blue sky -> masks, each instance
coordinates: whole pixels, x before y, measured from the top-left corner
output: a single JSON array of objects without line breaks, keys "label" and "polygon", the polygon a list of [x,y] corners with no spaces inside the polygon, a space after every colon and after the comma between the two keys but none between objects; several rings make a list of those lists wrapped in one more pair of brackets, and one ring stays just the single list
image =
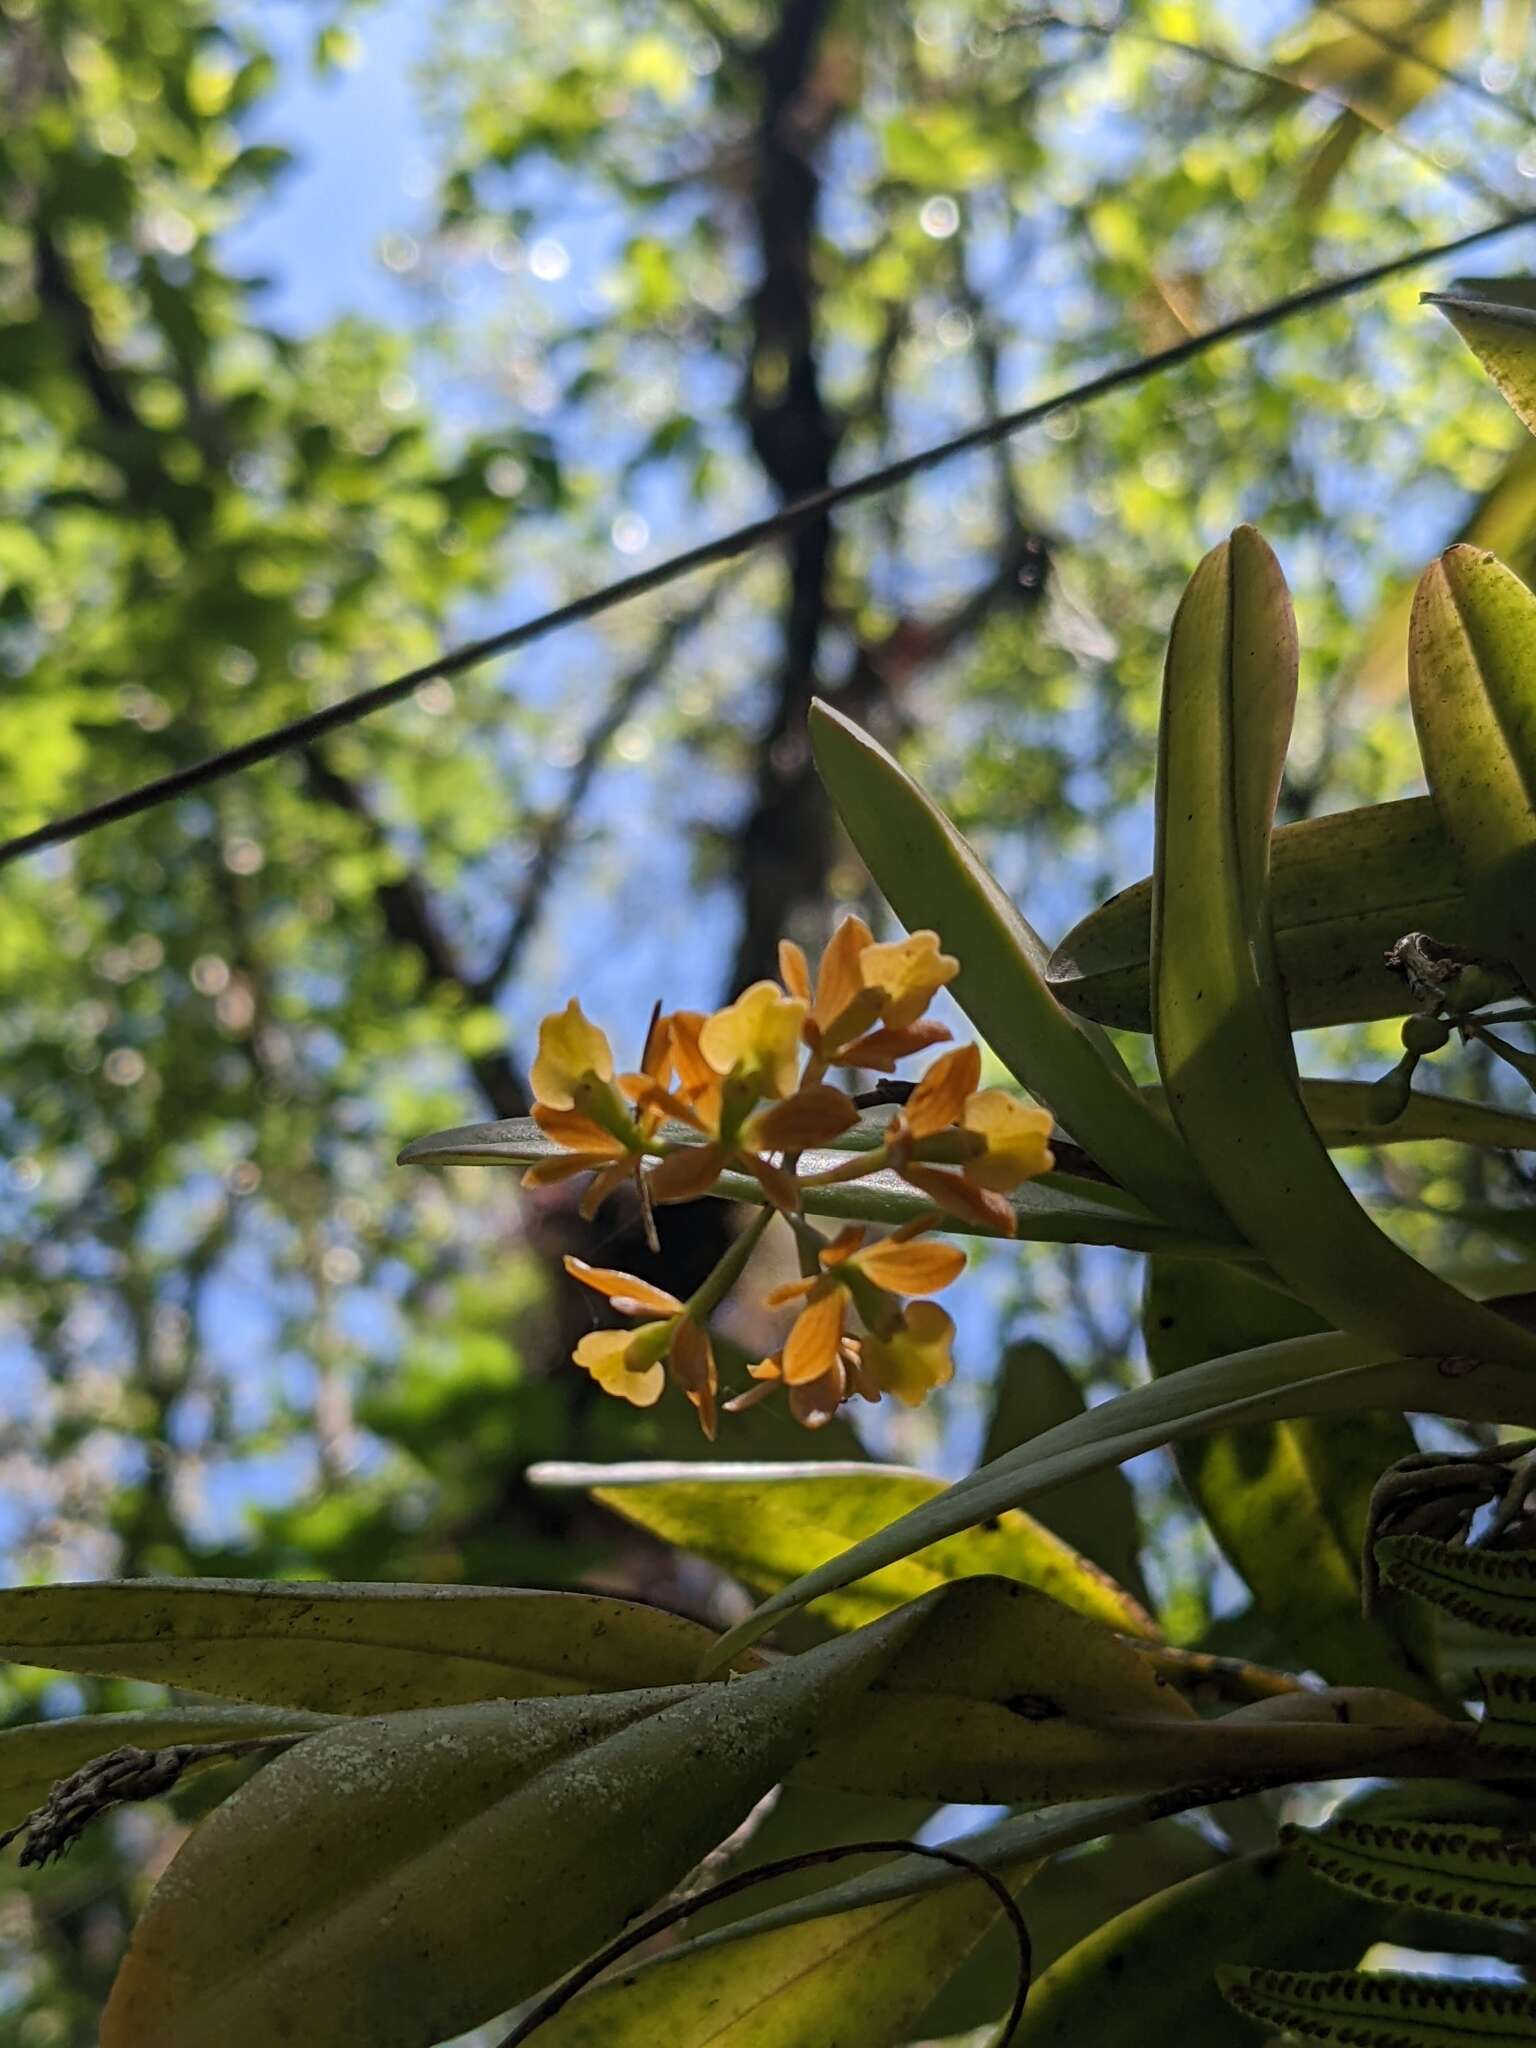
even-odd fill
[{"label": "blue sky", "polygon": [[[431,45],[436,9],[420,0],[393,0],[355,12],[356,60],[318,75],[308,57],[318,14],[302,0],[276,0],[259,8],[261,30],[286,61],[280,90],[260,108],[250,139],[284,144],[298,160],[277,193],[226,239],[236,265],[273,280],[258,305],[261,318],[303,333],[351,312],[397,326],[443,310],[379,260],[389,239],[422,234],[430,219],[436,155],[414,72]],[[569,880],[560,902],[598,908],[595,915],[564,917],[533,952],[507,1007],[515,1044],[529,1045],[537,1016],[578,988],[589,1008],[626,1045],[655,992],[677,1003],[706,1004],[716,996],[720,960],[728,955],[734,910],[724,889],[702,897],[691,882],[689,849],[677,832],[635,837],[636,793],[654,789],[643,762],[613,764],[599,781],[590,815],[615,832],[618,852]],[[562,219],[558,189],[540,192],[547,233],[559,239],[567,265],[540,279],[525,265],[498,287],[513,305],[531,293],[568,309],[589,288],[604,259],[605,224],[573,206]],[[508,666],[504,687],[570,714],[583,690],[605,690],[613,653],[584,662],[582,635],[571,635]],[[1011,1261],[992,1260],[962,1293],[963,1355],[987,1361],[1010,1286]],[[700,510],[680,499],[648,504],[651,554],[697,537]],[[1302,6],[1245,2],[1228,10],[1233,39],[1260,45]],[[536,610],[549,594],[531,578],[501,592],[491,613],[459,623],[470,634]],[[1087,906],[1067,895],[1082,879],[1081,870],[1040,897],[1039,877],[1029,876],[1032,915],[1057,931]],[[1144,815],[1121,820],[1115,854],[1133,872],[1145,864],[1148,821]],[[945,1447],[946,1463],[963,1462],[974,1447],[975,1413]],[[904,423],[908,437],[921,439],[959,423],[924,412]],[[587,580],[598,583],[635,562],[617,553],[594,556]],[[561,776],[546,763],[534,764],[535,794],[557,795]],[[276,1461],[269,1476],[275,1493],[292,1486],[291,1462]],[[740,793],[724,790],[721,816],[732,816]],[[1050,307],[1036,307],[1031,325],[1050,327]],[[712,527],[730,516],[710,505],[703,516]],[[465,687],[489,691],[498,684],[485,674]],[[720,431],[736,432],[726,396]],[[601,472],[606,451],[582,451]],[[617,913],[603,893],[616,889]]]},{"label": "blue sky", "polygon": [[224,241],[235,266],[272,277],[274,289],[261,300],[263,316],[298,332],[314,329],[347,312],[398,323],[410,310],[409,296],[378,257],[384,237],[420,223],[428,206],[433,168],[412,73],[431,39],[433,8],[400,0],[364,10],[357,21],[354,62],[318,73],[308,55],[313,43],[315,12],[304,0],[265,0],[259,26],[284,61],[279,90],[261,105],[250,139],[292,148],[298,160],[279,189]]}]

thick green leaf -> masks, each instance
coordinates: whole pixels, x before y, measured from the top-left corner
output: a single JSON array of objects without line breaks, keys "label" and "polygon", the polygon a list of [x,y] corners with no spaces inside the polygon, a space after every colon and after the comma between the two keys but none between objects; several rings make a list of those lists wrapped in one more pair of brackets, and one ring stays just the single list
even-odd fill
[{"label": "thick green leaf", "polygon": [[817,766],[850,836],[876,881],[907,928],[932,927],[962,964],[952,992],[977,1029],[1022,1085],[1044,1102],[1100,1165],[1153,1210],[1191,1231],[1231,1244],[1231,1229],[1177,1136],[1143,1102],[1106,1042],[1061,1008],[1044,980],[1047,950],[943,813],[877,743],[832,709],[819,703],[811,713],[810,728]]},{"label": "thick green leaf", "polygon": [[[1037,1980],[1059,1958],[1105,1923],[1156,1893],[1227,1860],[1207,1832],[1179,1817],[1147,1823],[1128,1834],[1112,1835],[1046,1862],[1032,1880],[1024,1901]],[[1017,1962],[1007,1927],[997,1923],[923,2017],[920,2038],[981,2024],[1005,2009]],[[995,2025],[982,2048],[996,2048]]]},{"label": "thick green leaf", "polygon": [[[973,1878],[972,1883],[779,1929],[728,1947],[694,1942],[597,1985],[543,2025],[539,2041],[553,2048],[759,2048],[893,2048],[999,1915],[994,1898]],[[1005,1874],[1014,1889],[1027,1882],[1034,1863]]]},{"label": "thick green leaf", "polygon": [[[996,1872],[1028,1860],[1040,1860],[1155,1821],[1168,1808],[1164,1795],[1139,1795],[1059,1805],[1006,1819],[954,1842],[967,1857]],[[700,1939],[724,1947],[774,1929],[966,1883],[962,1873],[929,1860],[906,1855],[850,1878],[843,1878],[798,1898],[765,1907]]]},{"label": "thick green leaf", "polygon": [[690,1680],[711,1637],[701,1626],[642,1604],[593,1595],[468,1587],[199,1580],[137,1580],[0,1590],[0,1659],[57,1669],[143,1679],[265,1704],[343,1713],[378,1713],[419,1706],[669,1685]]},{"label": "thick green leaf", "polygon": [[1034,1880],[1028,1909],[1037,1970],[1039,1975],[1104,1924],[1155,1895],[1231,1860],[1217,1844],[1215,1832],[1181,1817],[1150,1821],[1125,1833],[1112,1833],[1052,1859]]},{"label": "thick green leaf", "polygon": [[1414,719],[1427,776],[1466,893],[1469,927],[1481,950],[1511,961],[1529,987],[1536,988],[1536,596],[1490,553],[1457,545],[1424,571],[1415,600],[1409,646],[1410,685]]},{"label": "thick green leaf", "polygon": [[[1536,1149],[1536,1116],[1424,1090],[1411,1090],[1403,1112],[1386,1126],[1371,1120],[1372,1083],[1360,1081],[1302,1078],[1300,1086],[1307,1113],[1324,1142],[1330,1149],[1418,1142],[1447,1141],[1496,1149]],[[1154,1100],[1162,1100],[1162,1089],[1150,1091]]]},{"label": "thick green leaf", "polygon": [[[1470,1768],[1466,1729],[1382,1728],[1365,1725],[1249,1724],[1243,1708],[1218,1721],[1109,1719],[1100,1725],[1068,1718],[1032,1724],[1026,1708],[915,1694],[898,1700],[875,1697],[861,1706],[859,1725],[832,1736],[796,1773],[807,1784],[979,1804],[1026,1805],[1185,1789],[1244,1781],[1264,1785],[1371,1776],[1385,1771],[1441,1776]],[[1500,1740],[1500,1769],[1516,1745]],[[1535,1758],[1517,1768],[1536,1769]]]},{"label": "thick green leaf", "polygon": [[[1527,577],[1536,572],[1536,440],[1521,439],[1505,455],[1490,484],[1472,502],[1461,525],[1449,538],[1493,551]],[[1359,657],[1352,665],[1351,687],[1358,702],[1381,705],[1398,703],[1406,691],[1408,634],[1416,577],[1390,581],[1374,614],[1361,635]]]},{"label": "thick green leaf", "polygon": [[1128,2000],[1133,2002],[1136,2048],[1245,2048],[1250,2036],[1233,2017],[1214,1981],[1216,1965],[1264,1962],[1286,1968],[1328,1968],[1356,1962],[1379,1932],[1384,1917],[1380,1907],[1356,1901],[1344,1906],[1294,1861],[1275,1851],[1221,1865],[1152,1897],[1103,1925],[1044,1973],[1032,1991],[1016,2048],[1079,2048],[1115,2040],[1124,2027]]},{"label": "thick green leaf", "polygon": [[[1002,1869],[1018,1859],[1051,1857],[1136,1830],[1180,1811],[1211,1804],[1209,1782],[1175,1794],[1164,1792],[1074,1802],[1008,1818],[958,1840],[956,1846],[989,1869]],[[956,1882],[959,1874],[910,1856],[767,1909],[705,1938],[723,1945],[769,1929],[943,1887]]]},{"label": "thick green leaf", "polygon": [[[1406,1650],[1382,1623],[1362,1618],[1360,1558],[1372,1488],[1385,1469],[1416,1450],[1416,1441],[1402,1415],[1307,1418],[1192,1439],[1177,1448],[1180,1473],[1223,1550],[1296,1666],[1317,1669],[1335,1683],[1424,1684],[1427,1675],[1423,1652]],[[1320,1320],[1302,1304],[1230,1268],[1205,1271],[1198,1286],[1188,1286],[1176,1262],[1153,1261],[1143,1321],[1149,1363],[1159,1378],[1236,1349],[1319,1332]]]},{"label": "thick green leaf", "polygon": [[[842,1792],[792,1777],[780,1787],[765,1810],[757,1815],[735,1851],[711,1865],[719,1877],[729,1877],[743,1870],[821,1848],[865,1841],[913,1839],[936,1812],[933,1800]],[[843,1879],[852,1865],[809,1866],[757,1883],[749,1890],[691,1912],[687,1925],[690,1940],[787,1902],[796,1901]]]},{"label": "thick green leaf", "polygon": [[[1185,1700],[1129,1642],[1027,1587],[998,1578],[977,1578],[951,1586],[844,1724],[828,1728],[797,1774],[844,1789],[975,1803],[1039,1801],[1099,1795],[1182,1779],[1192,1755],[1201,1755],[1202,1726]],[[1155,1739],[1168,1722],[1195,1740],[1161,1744]]]},{"label": "thick green leaf", "polygon": [[718,1642],[710,1661],[724,1660],[767,1631],[780,1616],[834,1593],[933,1544],[970,1529],[1058,1486],[1179,1439],[1240,1421],[1264,1421],[1305,1413],[1379,1405],[1406,1405],[1412,1368],[1350,1338],[1308,1338],[1218,1361],[1103,1403],[997,1460],[787,1585]]},{"label": "thick green leaf", "polygon": [[845,1713],[933,1610],[922,1602],[904,1614],[727,1684],[431,1709],[351,1720],[279,1757],[216,1811],[182,1847],[140,1920],[105,2014],[102,2048],[270,2048],[274,2041],[421,2048],[489,2019],[549,1982],[658,1897],[724,1836],[805,1751],[823,1726]]},{"label": "thick green leaf", "polygon": [[[1231,1246],[1171,1224],[1122,1189],[1063,1173],[1052,1173],[1026,1183],[1010,1196],[1019,1240],[1087,1243],[1174,1254],[1231,1254]],[[445,1130],[414,1141],[399,1154],[400,1164],[444,1165],[526,1165],[558,1154],[560,1150],[531,1119],[512,1119]],[[805,1190],[805,1209],[812,1215],[897,1226],[934,1213],[931,1200],[886,1170],[851,1181]],[[743,1173],[722,1174],[711,1191],[717,1198],[761,1204],[767,1199],[759,1182]],[[847,1155],[837,1151],[809,1151],[801,1155],[801,1170],[812,1173],[841,1164]],[[940,1219],[934,1228],[961,1230],[952,1219]],[[987,1235],[967,1223],[964,1233]],[[663,1135],[681,1135],[666,1126]]]},{"label": "thick green leaf", "polygon": [[[1214,1719],[1112,1712],[1110,1674],[1098,1673],[1091,1685],[1067,1687],[1058,1673],[1041,1689],[1007,1703],[877,1688],[861,1706],[858,1728],[834,1731],[801,1768],[801,1775],[854,1789],[933,1793],[975,1803],[1030,1804],[1251,1780],[1257,1784],[1384,1774],[1453,1775],[1469,1767],[1473,1732],[1392,1691],[1356,1688],[1267,1699]],[[1094,1713],[1085,1703],[1092,1694],[1106,1702]]]},{"label": "thick green leaf", "polygon": [[[1106,1571],[1140,1601],[1148,1598],[1139,1563],[1142,1537],[1134,1493],[1122,1470],[1112,1467],[1052,1492],[1036,1509],[1036,1519]],[[1002,1354],[993,1393],[993,1407],[979,1462],[983,1466],[1061,1423],[1086,1412],[1082,1391],[1068,1367],[1045,1345],[1030,1340],[1008,1346]]]},{"label": "thick green leaf", "polygon": [[1525,1369],[1491,1364],[1443,1372],[1434,1361],[1397,1358],[1384,1348],[1332,1333],[1295,1339],[1194,1367],[1101,1404],[958,1482],[944,1493],[785,1588],[719,1640],[709,1660],[714,1669],[771,1628],[776,1619],[924,1547],[1050,1491],[1054,1487],[1154,1448],[1216,1429],[1318,1414],[1411,1409],[1486,1420],[1536,1423],[1536,1388]]},{"label": "thick green leaf", "polygon": [[270,1708],[224,1707],[154,1709],[73,1717],[0,1729],[0,1829],[13,1826],[43,1802],[54,1783],[125,1743],[147,1750],[185,1743],[219,1742],[315,1731],[333,1725],[331,1716]]},{"label": "thick green leaf", "polygon": [[1200,564],[1175,616],[1166,668],[1160,741],[1152,956],[1155,1038],[1159,1067],[1172,1113],[1230,1216],[1292,1290],[1336,1327],[1412,1355],[1500,1359],[1536,1367],[1536,1337],[1457,1293],[1402,1250],[1371,1221],[1333,1165],[1303,1106],[1273,957],[1268,882],[1269,835],[1295,697],[1297,644],[1289,597],[1277,561],[1258,533],[1244,527]]},{"label": "thick green leaf", "polygon": [[1532,433],[1536,431],[1536,305],[1529,278],[1514,279],[1456,280],[1449,291],[1423,294],[1423,301],[1443,312],[1482,364],[1512,409]]},{"label": "thick green leaf", "polygon": [[[1281,1841],[1296,1851],[1308,1869],[1346,1891],[1382,1902],[1491,1921],[1536,1923],[1536,1842],[1511,1838],[1505,1827],[1454,1820],[1377,1821],[1357,1816],[1336,1816],[1321,1830],[1287,1827]],[[1308,1959],[1267,1954],[1267,1962],[1295,1966]]]},{"label": "thick green leaf", "polygon": [[1350,2044],[1348,2048],[1496,2048],[1536,2041],[1536,1994],[1510,1986],[1383,1973],[1315,1972],[1237,1968],[1220,1971],[1218,1980],[1226,1997],[1241,2013],[1276,2030],[1293,2031],[1309,2040]]},{"label": "thick green leaf", "polygon": [[[619,1514],[681,1548],[693,1551],[760,1591],[772,1592],[945,1491],[944,1483],[899,1467],[828,1463],[780,1466],[723,1464],[590,1466],[549,1464],[533,1467],[529,1476],[538,1485],[582,1488]],[[1135,1599],[1044,1525],[1014,1510],[990,1525],[950,1538],[821,1601],[814,1611],[836,1628],[853,1628],[891,1611],[937,1586],[981,1574],[1001,1575],[1046,1592],[1066,1607],[1133,1635],[1156,1637],[1156,1626]]]},{"label": "thick green leaf", "polygon": [[[1276,830],[1272,843],[1272,912],[1277,964],[1293,1029],[1403,1015],[1415,1004],[1405,981],[1385,966],[1385,951],[1407,933],[1422,929],[1451,944],[1470,944],[1464,898],[1437,811],[1426,796],[1336,813]],[[1074,926],[1052,954],[1047,971],[1051,990],[1072,1013],[1121,1028],[1151,1031],[1150,955],[1153,883],[1149,877],[1117,893]]]}]

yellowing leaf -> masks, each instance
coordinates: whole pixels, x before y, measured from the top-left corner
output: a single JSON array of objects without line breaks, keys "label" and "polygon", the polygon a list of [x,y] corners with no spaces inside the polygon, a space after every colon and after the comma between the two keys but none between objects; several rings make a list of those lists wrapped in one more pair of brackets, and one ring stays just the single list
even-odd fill
[{"label": "yellowing leaf", "polygon": [[[582,1487],[620,1515],[681,1548],[692,1550],[762,1592],[772,1592],[945,1491],[944,1483],[900,1467],[826,1462],[800,1465],[715,1464],[591,1466],[542,1464],[530,1472],[535,1484]],[[817,1603],[814,1611],[839,1629],[859,1626],[941,1585],[983,1574],[1003,1575],[1048,1594],[1065,1607],[1129,1634],[1156,1637],[1155,1625],[1142,1607],[1103,1571],[1026,1513],[1011,1510],[987,1526],[949,1537]]]},{"label": "yellowing leaf", "polygon": [[[732,1943],[693,1944],[600,1983],[543,2026],[539,2041],[551,2048],[773,2048],[893,2048],[998,1915],[993,1897],[975,1880],[955,1887],[813,1920]],[[1010,1873],[1022,1885],[1035,1866],[1029,1862]]]},{"label": "yellowing leaf", "polygon": [[1536,433],[1536,293],[1529,278],[1457,280],[1449,291],[1424,294],[1424,301],[1445,313],[1526,427]]},{"label": "yellowing leaf", "polygon": [[467,1587],[198,1580],[135,1580],[0,1590],[0,1659],[57,1669],[143,1679],[270,1705],[354,1714],[475,1701],[665,1685],[687,1681],[710,1640],[708,1630],[652,1607],[595,1595]]}]

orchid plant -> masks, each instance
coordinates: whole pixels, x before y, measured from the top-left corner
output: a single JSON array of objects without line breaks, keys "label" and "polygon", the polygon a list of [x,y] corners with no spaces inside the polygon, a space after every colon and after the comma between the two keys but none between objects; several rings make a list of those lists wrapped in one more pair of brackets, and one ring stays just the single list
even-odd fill
[{"label": "orchid plant", "polygon": [[[971,1976],[988,2042],[1240,2040],[1247,2026],[1369,2048],[1536,2040],[1536,1993],[1471,1973],[1443,1983],[1353,1967],[1383,1938],[1483,1954],[1491,1925],[1527,1964],[1536,1905],[1536,1684],[1497,1638],[1536,1633],[1536,1330],[1530,1269],[1515,1256],[1473,1277],[1413,1257],[1334,1166],[1334,1148],[1425,1140],[1529,1150],[1536,1119],[1521,1108],[1415,1088],[1415,1069],[1459,1046],[1530,1082],[1536,1060],[1506,1033],[1536,1019],[1536,597],[1489,554],[1458,546],[1424,572],[1411,625],[1410,694],[1430,794],[1277,831],[1274,821],[1298,678],[1295,621],[1278,561],[1247,527],[1199,564],[1171,628],[1160,737],[1155,872],[1046,947],[931,800],[863,732],[820,706],[811,740],[847,830],[910,936],[885,943],[850,916],[816,965],[786,942],[779,971],[712,1015],[657,1010],[630,1073],[575,999],[541,1026],[532,1118],[418,1139],[408,1163],[516,1166],[536,1188],[586,1177],[581,1210],[726,1198],[757,1213],[691,1296],[573,1257],[568,1267],[616,1316],[578,1341],[573,1362],[610,1395],[644,1408],[675,1387],[703,1427],[777,1394],[812,1429],[850,1402],[919,1402],[951,1376],[953,1323],[933,1298],[960,1275],[965,1235],[1107,1245],[1149,1257],[1146,1384],[1042,1427],[953,1485],[876,1464],[650,1466],[548,1471],[767,1596],[729,1632],[608,1596],[481,1588],[131,1583],[0,1592],[6,1656],[215,1694],[219,1699],[0,1734],[0,1790],[28,1861],[56,1856],[110,1804],[167,1793],[190,1771],[242,1759],[247,1777],[186,1839],[145,1910],[103,2021],[104,2048],[420,2048],[500,2021],[503,2044],[900,2048],[995,1920],[1013,1925],[1006,1972]],[[1074,1545],[1048,1520],[1051,1504],[1153,1446],[1175,1445],[1186,1485],[1249,1587],[1273,1653],[1177,1643],[1106,1565],[1091,1517]],[[1121,1836],[1209,1808],[1203,1861],[1163,1879],[1148,1846],[1130,1906],[1030,1965],[1029,1922],[1068,1851],[1110,1859]],[[1437,299],[1528,425],[1536,428],[1536,315],[1528,286],[1478,285]],[[794,1255],[767,1304],[795,1311],[782,1341],[723,1386],[713,1322],[772,1229]],[[1403,1060],[1374,1082],[1303,1079],[1294,1028],[1401,1017]],[[1277,1790],[1355,1783],[1325,1826],[1254,1840]],[[910,1840],[916,1821],[952,1801],[1002,1804],[1008,1816],[944,1848]],[[926,1016],[946,988],[1017,1088],[982,1087],[983,1055]],[[1110,1033],[1150,1032],[1160,1081],[1139,1086]],[[1406,1417],[1428,1411],[1462,1427],[1457,1449],[1421,1452]],[[865,1100],[855,1081],[931,1054],[920,1075]],[[850,1879],[831,1867],[859,1847],[882,1859]],[[837,1834],[843,1798],[881,1824]],[[768,1644],[803,1609],[818,1627]],[[748,1887],[793,1876],[766,1906]]]}]

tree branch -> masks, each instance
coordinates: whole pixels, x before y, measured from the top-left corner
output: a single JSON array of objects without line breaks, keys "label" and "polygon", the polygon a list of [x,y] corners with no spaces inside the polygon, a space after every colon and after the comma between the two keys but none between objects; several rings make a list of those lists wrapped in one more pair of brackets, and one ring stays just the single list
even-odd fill
[{"label": "tree branch", "polygon": [[675,613],[664,622],[645,657],[621,677],[588,730],[558,810],[552,814],[536,836],[534,852],[505,935],[495,957],[475,985],[482,1000],[487,1000],[519,963],[540,918],[549,891],[568,853],[577,815],[619,729],[648,694],[659,685],[677,652],[714,614],[735,576],[718,578],[696,604]]},{"label": "tree branch", "polygon": [[[425,883],[417,873],[410,871],[394,879],[381,881],[374,891],[389,937],[417,954],[429,986],[450,986],[478,1005],[489,999],[486,987],[464,971],[440,929]],[[312,746],[303,755],[307,783],[313,794],[358,820],[375,846],[385,846],[385,834],[361,789]],[[530,1098],[526,1082],[510,1054],[503,1049],[470,1058],[471,1073],[495,1116],[508,1118],[526,1114]]]},{"label": "tree branch", "polygon": [[[756,55],[761,86],[752,210],[762,276],[751,302],[752,342],[743,407],[755,454],[784,506],[816,497],[828,489],[840,430],[821,392],[816,343],[814,253],[821,185],[812,157],[840,111],[836,99],[815,94],[816,66],[832,0],[786,0],[773,34]],[[818,684],[817,659],[826,616],[834,534],[824,511],[796,525],[788,548],[788,592],[772,707],[758,742],[753,797],[737,838],[735,867],[743,920],[730,975],[729,993],[776,972],[778,938],[800,908],[821,898],[833,843],[831,812],[811,763],[804,722]]]},{"label": "tree branch", "polygon": [[445,651],[424,664],[204,759],[0,842],[0,866],[134,816],[352,725],[411,696],[424,682],[453,677],[665,587],[684,576],[732,561],[842,507],[882,493],[963,455],[1042,422],[1067,405],[1083,406],[1187,364],[1228,342],[1252,337],[1325,305],[1340,302],[1373,285],[1466,251],[1536,222],[1536,208],[1528,208],[1441,243],[1429,244],[1273,301],[1153,353],[1134,359],[989,422],[838,484],[496,633]]}]

